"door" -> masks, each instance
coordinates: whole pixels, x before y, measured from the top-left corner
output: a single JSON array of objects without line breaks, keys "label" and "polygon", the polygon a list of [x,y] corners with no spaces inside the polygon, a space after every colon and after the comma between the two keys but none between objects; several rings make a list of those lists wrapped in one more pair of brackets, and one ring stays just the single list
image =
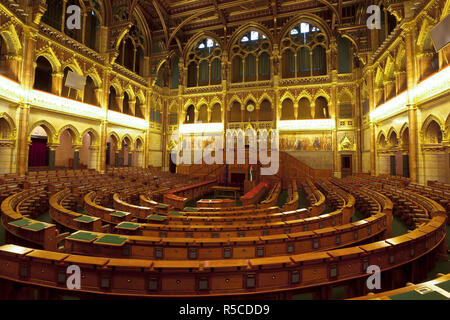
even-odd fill
[{"label": "door", "polygon": [[390,175],[395,176],[396,174],[396,160],[394,155],[391,155],[390,158]]},{"label": "door", "polygon": [[409,160],[409,155],[403,155],[403,177],[405,177],[409,178],[410,177]]},{"label": "door", "polygon": [[352,174],[352,155],[342,155],[341,158],[341,172],[342,178],[353,175]]}]

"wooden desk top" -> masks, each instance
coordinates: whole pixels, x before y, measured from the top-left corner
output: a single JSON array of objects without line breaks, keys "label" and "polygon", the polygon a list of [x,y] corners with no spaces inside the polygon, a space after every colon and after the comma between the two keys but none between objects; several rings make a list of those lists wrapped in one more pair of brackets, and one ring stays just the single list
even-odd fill
[{"label": "wooden desk top", "polygon": [[30,257],[39,259],[50,260],[61,261],[68,257],[70,255],[68,254],[60,253],[56,252],[39,250],[35,250],[27,254],[27,257]]},{"label": "wooden desk top", "polygon": [[362,245],[359,246],[359,247],[368,252],[368,251],[372,251],[376,250],[385,249],[393,246],[391,245],[383,240],[384,241],[380,241],[368,244]]},{"label": "wooden desk top", "polygon": [[108,263],[107,262],[107,266],[116,267],[121,267],[125,268],[129,267],[136,268],[148,268],[152,267],[154,263],[153,262],[152,260],[132,259],[110,259]]},{"label": "wooden desk top", "polygon": [[154,260],[153,268],[162,268],[167,269],[165,268],[180,269],[190,269],[190,268],[194,269],[198,269],[200,266],[200,261],[196,260],[189,261],[183,260],[182,264],[181,265],[179,261],[173,260],[156,260],[155,262]]},{"label": "wooden desk top", "polygon": [[351,248],[336,249],[329,251],[328,250],[329,255],[335,258],[341,256],[351,255],[353,254],[355,255],[360,254],[364,254],[365,252],[365,251],[357,247],[349,247]]},{"label": "wooden desk top", "polygon": [[215,268],[222,267],[224,268],[231,267],[235,268],[240,267],[248,267],[248,261],[250,260],[242,259],[233,259],[231,260],[208,260],[203,262],[203,267],[206,268]]},{"label": "wooden desk top", "polygon": [[238,187],[221,186],[220,186],[214,186],[210,188],[214,190],[225,191],[240,191],[240,188]]},{"label": "wooden desk top", "polygon": [[0,247],[0,251],[5,252],[12,254],[19,255],[25,255],[30,252],[34,250],[32,249],[31,249],[19,246],[12,244],[7,244]]},{"label": "wooden desk top", "polygon": [[83,256],[75,255],[71,255],[64,260],[66,262],[77,264],[83,264],[92,265],[103,266],[111,259],[107,258],[97,257]]}]

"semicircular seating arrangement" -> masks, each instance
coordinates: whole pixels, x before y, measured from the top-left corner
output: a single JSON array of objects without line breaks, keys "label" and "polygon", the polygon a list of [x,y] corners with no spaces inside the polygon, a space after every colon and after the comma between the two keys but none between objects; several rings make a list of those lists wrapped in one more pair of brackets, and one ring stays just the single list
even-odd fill
[{"label": "semicircular seating arrangement", "polygon": [[[368,268],[375,265],[381,270],[383,288],[393,289],[422,280],[438,259],[447,253],[445,238],[448,213],[443,206],[431,198],[416,193],[417,185],[399,187],[398,181],[382,177],[351,176],[343,179],[329,178],[269,182],[258,202],[246,205],[226,208],[198,208],[168,201],[167,195],[179,195],[192,201],[211,192],[211,187],[218,184],[210,180],[193,179],[182,175],[167,175],[150,169],[112,169],[105,174],[85,171],[32,175],[16,179],[11,176],[4,180],[6,185],[15,186],[1,204],[1,222],[7,233],[6,244],[0,247],[0,286],[5,288],[0,297],[12,297],[17,293],[10,284],[40,287],[47,296],[57,297],[67,291],[67,267],[78,264],[83,274],[81,289],[70,293],[89,300],[98,294],[110,297],[137,296],[151,298],[235,297],[250,298],[278,297],[288,299],[300,294],[311,293],[315,299],[330,299],[335,286],[345,287],[347,297],[363,297],[370,292],[364,284],[369,275]],[[411,230],[405,234],[392,237],[392,222],[397,218],[404,221]],[[274,205],[284,185],[288,196],[282,208]],[[53,223],[35,220],[47,210]],[[298,183],[306,200],[303,207],[299,207]],[[363,215],[363,219],[353,220],[356,210]],[[37,178],[46,182],[37,185]]]}]

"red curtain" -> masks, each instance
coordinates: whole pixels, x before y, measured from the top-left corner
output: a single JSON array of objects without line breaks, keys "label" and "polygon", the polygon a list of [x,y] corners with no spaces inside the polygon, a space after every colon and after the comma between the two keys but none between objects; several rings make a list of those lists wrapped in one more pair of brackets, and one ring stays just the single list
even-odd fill
[{"label": "red curtain", "polygon": [[30,145],[29,152],[29,159],[28,166],[30,167],[34,167],[47,166],[47,140],[41,139],[32,139],[32,144]]}]

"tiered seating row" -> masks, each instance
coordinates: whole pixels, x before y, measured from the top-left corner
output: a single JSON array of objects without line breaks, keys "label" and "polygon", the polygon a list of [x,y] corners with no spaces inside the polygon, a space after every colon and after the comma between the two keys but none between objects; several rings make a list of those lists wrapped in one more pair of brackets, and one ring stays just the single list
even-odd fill
[{"label": "tiered seating row", "polygon": [[13,245],[0,246],[0,273],[1,278],[32,285],[44,286],[57,289],[66,289],[65,270],[69,265],[76,264],[80,266],[83,277],[80,292],[105,293],[115,295],[135,295],[151,297],[174,297],[229,296],[257,294],[283,291],[287,292],[309,287],[315,287],[357,279],[365,279],[367,275],[366,270],[369,265],[376,264],[384,271],[407,264],[432,251],[445,240],[445,216],[436,216],[427,224],[406,235],[352,248],[277,257],[207,261],[187,260],[181,261],[121,259],[81,256],[65,253],[56,253],[30,249]]},{"label": "tiered seating row", "polygon": [[283,210],[294,210],[298,208],[298,192],[297,183],[295,179],[294,178],[289,185],[288,190],[288,194],[287,201],[283,206]]},{"label": "tiered seating row", "polygon": [[264,200],[261,202],[259,207],[262,208],[267,208],[272,207],[276,205],[281,191],[281,183],[279,182],[275,183],[274,184],[270,190],[268,195],[265,200]]}]

